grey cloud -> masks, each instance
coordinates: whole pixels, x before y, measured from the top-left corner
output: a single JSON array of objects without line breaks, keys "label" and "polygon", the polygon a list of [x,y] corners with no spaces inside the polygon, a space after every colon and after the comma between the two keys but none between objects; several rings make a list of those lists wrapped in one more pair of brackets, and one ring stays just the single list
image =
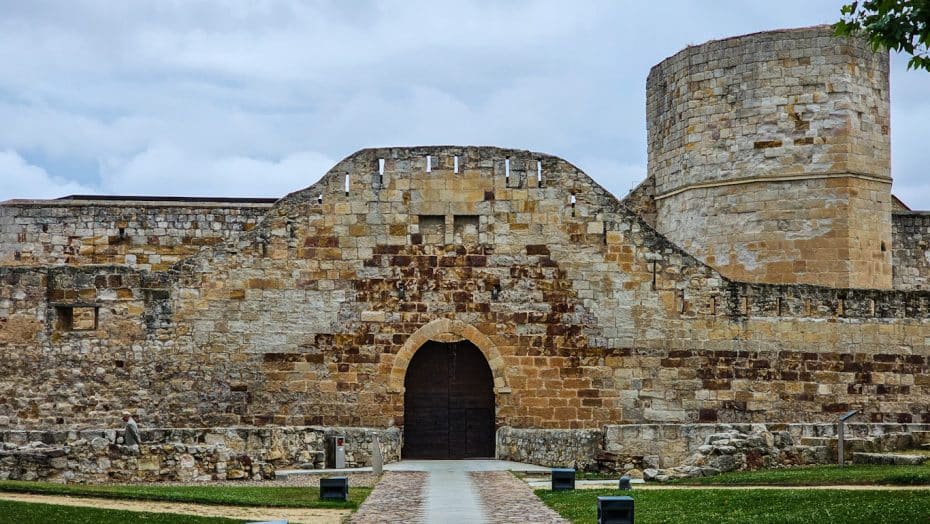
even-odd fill
[{"label": "grey cloud", "polygon": [[[224,1],[183,2],[0,2],[0,121],[0,149],[34,160],[43,171],[42,156],[56,158],[52,175],[98,191],[166,192],[172,194],[266,194],[271,186],[283,193],[314,181],[323,160],[337,159],[361,147],[439,143],[488,144],[534,149],[559,155],[580,166],[619,196],[645,175],[645,78],[650,66],[689,44],[753,31],[830,22],[838,17],[839,2],[784,1],[775,9],[763,3],[686,1],[660,4],[593,1],[569,4],[555,1],[370,2]],[[922,189],[921,137],[926,126],[929,75],[904,71],[898,58],[892,76],[895,191],[916,207],[930,207],[930,194]],[[158,173],[158,165],[178,174],[148,184],[144,178]],[[68,164],[101,166],[96,173],[66,169]],[[248,168],[264,175],[260,182],[249,182]],[[221,173],[235,173],[233,185],[223,184]]]}]

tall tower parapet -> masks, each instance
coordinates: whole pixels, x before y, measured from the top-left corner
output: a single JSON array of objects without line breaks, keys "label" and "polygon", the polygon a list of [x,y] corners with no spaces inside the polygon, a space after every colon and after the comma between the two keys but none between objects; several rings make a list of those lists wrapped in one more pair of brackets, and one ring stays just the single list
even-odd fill
[{"label": "tall tower parapet", "polygon": [[714,41],[687,48],[652,68],[647,81],[648,169],[656,184],[657,230],[728,277],[751,282],[816,284],[837,287],[890,288],[892,283],[888,54],[874,53],[863,39],[834,37],[829,25],[808,28],[765,32]]}]

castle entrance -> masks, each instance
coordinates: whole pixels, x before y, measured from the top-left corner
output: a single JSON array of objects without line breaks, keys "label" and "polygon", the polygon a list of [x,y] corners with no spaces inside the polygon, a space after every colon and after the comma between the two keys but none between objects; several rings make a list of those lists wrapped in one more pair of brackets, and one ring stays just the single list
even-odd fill
[{"label": "castle entrance", "polygon": [[428,341],[412,357],[406,373],[404,403],[404,438],[402,457],[406,459],[452,459],[494,457],[495,405],[492,372],[482,352],[469,341],[446,343]]}]

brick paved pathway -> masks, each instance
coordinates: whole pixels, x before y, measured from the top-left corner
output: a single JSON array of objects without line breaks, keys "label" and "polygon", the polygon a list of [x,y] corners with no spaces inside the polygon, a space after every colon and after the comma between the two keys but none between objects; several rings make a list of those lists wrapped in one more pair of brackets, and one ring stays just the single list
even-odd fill
[{"label": "brick paved pathway", "polygon": [[353,523],[377,523],[392,522],[438,524],[528,523],[539,524],[562,524],[567,523],[537,498],[528,485],[506,470],[512,467],[533,471],[549,471],[545,468],[493,460],[436,460],[432,461],[407,461],[388,465],[390,469],[352,519]]},{"label": "brick paved pathway", "polygon": [[479,471],[469,473],[480,494],[482,501],[487,522],[497,524],[521,524],[525,523],[544,524],[568,524],[568,521],[559,516],[556,512],[547,506],[536,496],[528,485],[508,471]]},{"label": "brick paved pathway", "polygon": [[428,474],[424,472],[403,471],[399,472],[385,472],[383,477],[376,485],[374,489],[350,520],[350,522],[358,524],[391,523],[412,523],[423,522],[425,490]]}]

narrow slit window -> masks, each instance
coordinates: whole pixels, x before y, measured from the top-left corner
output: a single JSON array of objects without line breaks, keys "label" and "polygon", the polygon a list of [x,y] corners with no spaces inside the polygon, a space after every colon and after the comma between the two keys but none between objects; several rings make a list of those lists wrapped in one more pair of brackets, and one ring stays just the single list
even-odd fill
[{"label": "narrow slit window", "polygon": [[432,159],[431,155],[427,155],[426,158],[426,172],[431,172],[432,166]]},{"label": "narrow slit window", "polygon": [[321,192],[318,196],[317,200],[318,204],[322,204],[323,200],[323,196]]},{"label": "narrow slit window", "polygon": [[384,181],[385,160],[383,159],[379,159],[378,161],[379,181],[379,185],[383,185]]},{"label": "narrow slit window", "polygon": [[573,192],[571,195],[570,203],[571,201],[571,213],[572,217],[575,217],[576,200],[576,196]]},{"label": "narrow slit window", "polygon": [[459,158],[456,154],[456,156],[454,156],[454,173],[459,173]]},{"label": "narrow slit window", "polygon": [[537,173],[537,183],[538,187],[542,187],[543,185],[542,174],[542,168],[541,161],[537,161],[536,163]]},{"label": "narrow slit window", "polygon": [[505,160],[505,178],[509,186],[510,172],[510,159],[508,158],[506,159]]},{"label": "narrow slit window", "polygon": [[346,196],[349,196],[350,186],[350,175],[346,174],[345,179],[345,192]]}]

